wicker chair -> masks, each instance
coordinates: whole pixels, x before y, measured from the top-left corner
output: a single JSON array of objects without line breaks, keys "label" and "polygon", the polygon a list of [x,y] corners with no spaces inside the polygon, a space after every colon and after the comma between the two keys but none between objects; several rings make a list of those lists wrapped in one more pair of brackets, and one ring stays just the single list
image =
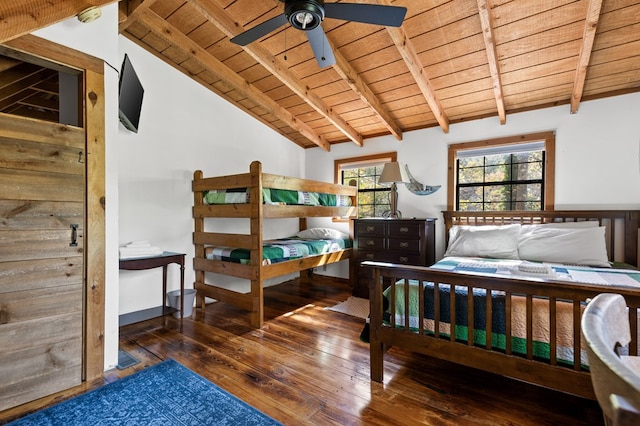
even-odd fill
[{"label": "wicker chair", "polygon": [[625,300],[621,295],[604,293],[595,297],[587,306],[582,317],[582,334],[587,346],[587,353],[593,386],[599,404],[603,412],[605,425],[640,425],[640,357],[634,357],[618,354],[627,350],[630,337],[629,317]]}]

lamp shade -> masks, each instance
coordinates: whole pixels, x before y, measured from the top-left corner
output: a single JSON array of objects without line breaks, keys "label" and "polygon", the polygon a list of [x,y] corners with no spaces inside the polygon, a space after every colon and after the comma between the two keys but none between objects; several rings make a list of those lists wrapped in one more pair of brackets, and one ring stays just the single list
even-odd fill
[{"label": "lamp shade", "polygon": [[378,183],[409,183],[410,180],[404,168],[399,162],[389,162],[385,164],[383,170],[379,178]]}]

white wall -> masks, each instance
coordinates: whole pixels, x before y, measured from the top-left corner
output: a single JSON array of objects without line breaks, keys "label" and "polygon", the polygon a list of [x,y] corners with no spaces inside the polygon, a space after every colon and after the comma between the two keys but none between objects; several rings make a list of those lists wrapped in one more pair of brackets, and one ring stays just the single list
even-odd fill
[{"label": "white wall", "polygon": [[399,162],[406,163],[417,180],[429,185],[442,185],[441,189],[432,195],[420,196],[410,193],[403,185],[399,185],[399,209],[405,217],[435,217],[439,219],[437,230],[437,259],[444,253],[443,227],[441,211],[447,208],[447,149],[449,144],[543,131],[556,131],[556,168],[555,205],[557,209],[599,208],[604,209],[625,208],[640,209],[640,158],[639,154],[640,136],[640,93],[631,94],[581,103],[578,114],[569,114],[569,105],[508,115],[506,125],[500,125],[497,117],[451,125],[449,133],[445,134],[439,127],[406,133],[401,143],[390,136],[367,140],[363,149],[350,142],[333,147],[329,153],[314,148],[306,151],[306,178],[332,181],[334,160],[396,150]]},{"label": "white wall", "polygon": [[[194,250],[192,239],[194,224],[192,217],[193,196],[191,185],[194,170],[203,170],[205,177],[249,172],[249,163],[255,160],[261,161],[264,172],[294,176],[304,176],[304,150],[300,148],[216,95],[161,61],[124,37],[119,37],[120,60],[127,53],[145,90],[138,133],[132,133],[119,124],[118,151],[119,179],[119,243],[123,245],[135,240],[147,240],[165,250],[186,253],[185,287],[192,287],[195,277],[192,265]],[[161,305],[162,298],[162,269],[146,271],[120,271],[119,313],[123,314]],[[277,221],[264,230],[267,237],[273,232],[276,238],[278,229],[294,231],[297,221]],[[215,281],[231,288],[249,291],[249,282],[217,276]],[[168,290],[179,289],[179,270],[176,265],[169,265]],[[224,227],[236,227],[239,232],[248,232],[248,220],[225,221]]]}]

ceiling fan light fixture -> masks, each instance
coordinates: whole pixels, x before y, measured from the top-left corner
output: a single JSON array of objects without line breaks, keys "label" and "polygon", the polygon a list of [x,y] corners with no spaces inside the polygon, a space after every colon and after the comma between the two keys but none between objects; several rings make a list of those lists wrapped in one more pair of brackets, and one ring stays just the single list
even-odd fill
[{"label": "ceiling fan light fixture", "polygon": [[300,30],[309,31],[318,27],[323,20],[325,16],[324,12],[323,1],[313,0],[308,0],[304,1],[299,1],[286,2],[285,13],[290,24],[295,28]]}]

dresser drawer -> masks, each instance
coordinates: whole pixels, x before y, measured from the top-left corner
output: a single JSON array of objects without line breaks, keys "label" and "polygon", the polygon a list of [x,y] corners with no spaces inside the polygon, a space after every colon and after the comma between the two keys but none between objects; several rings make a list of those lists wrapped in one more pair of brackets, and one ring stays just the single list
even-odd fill
[{"label": "dresser drawer", "polygon": [[388,252],[364,252],[360,251],[358,254],[358,257],[357,261],[370,261],[385,262],[403,264],[416,265],[420,265],[422,261],[420,255],[416,254],[409,254]]},{"label": "dresser drawer", "polygon": [[384,250],[384,238],[380,237],[366,236],[361,236],[357,239],[358,249],[366,251],[370,250],[375,251],[379,251]]},{"label": "dresser drawer", "polygon": [[385,221],[371,221],[365,222],[357,223],[355,231],[356,236],[360,236],[375,235],[381,236],[385,234]]},{"label": "dresser drawer", "polygon": [[420,252],[421,241],[416,235],[416,239],[408,238],[405,239],[391,238],[388,241],[388,249],[391,251],[400,251],[409,254],[419,254]]},{"label": "dresser drawer", "polygon": [[422,262],[421,256],[416,254],[393,253],[389,253],[385,262],[388,262],[400,264],[416,265],[420,265]]},{"label": "dresser drawer", "polygon": [[383,251],[378,251],[378,252],[359,249],[358,252],[357,260],[360,261],[386,261],[384,257],[389,257],[386,255],[388,254]]},{"label": "dresser drawer", "polygon": [[389,221],[388,224],[389,230],[388,234],[394,236],[413,236],[416,238],[420,238],[421,233],[420,231],[424,224],[417,222],[391,221]]}]

